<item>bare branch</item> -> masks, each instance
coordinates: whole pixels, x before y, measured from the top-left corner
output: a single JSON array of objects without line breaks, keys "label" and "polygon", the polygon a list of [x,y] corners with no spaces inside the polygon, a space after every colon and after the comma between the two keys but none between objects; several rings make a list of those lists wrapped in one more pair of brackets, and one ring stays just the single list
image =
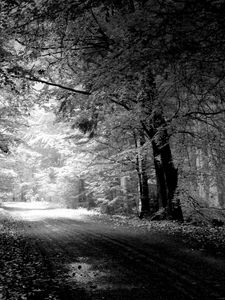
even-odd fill
[{"label": "bare branch", "polygon": [[[58,87],[59,88],[70,91],[70,92],[77,93],[85,95],[91,95],[91,92],[90,92],[83,90],[79,90],[75,89],[65,86],[62,85],[57,83],[50,82],[34,77],[26,77],[28,76],[24,77],[24,79],[26,79],[30,81],[36,82],[49,85],[50,86]],[[21,77],[16,76],[12,76],[12,77],[19,78]]]}]

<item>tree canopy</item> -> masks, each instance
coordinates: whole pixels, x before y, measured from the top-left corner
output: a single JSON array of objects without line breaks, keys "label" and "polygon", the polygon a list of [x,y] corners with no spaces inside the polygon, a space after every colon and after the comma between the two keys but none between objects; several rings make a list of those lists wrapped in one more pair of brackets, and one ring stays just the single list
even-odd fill
[{"label": "tree canopy", "polygon": [[[224,205],[223,191],[224,181],[221,176],[224,168],[224,73],[225,48],[224,31],[224,1],[167,0],[163,1],[156,0],[138,1],[131,0],[85,1],[1,1],[1,39],[0,56],[1,88],[3,92],[4,112],[9,107],[11,113],[15,110],[15,116],[26,115],[36,103],[55,113],[58,122],[69,128],[61,142],[59,151],[56,145],[50,147],[51,139],[48,134],[46,140],[38,141],[39,146],[42,141],[62,158],[62,149],[70,154],[64,161],[65,172],[71,172],[65,167],[72,164],[72,174],[80,180],[77,189],[87,189],[92,198],[103,197],[115,199],[122,197],[124,189],[120,179],[127,176],[135,182],[136,188],[129,192],[141,200],[141,211],[147,212],[151,211],[150,199],[157,198],[157,207],[164,207],[166,217],[182,219],[180,204],[187,193],[191,198],[218,198],[220,205]],[[9,141],[14,140],[6,134],[5,128],[10,131],[10,116],[7,114],[7,121],[4,125],[3,139],[6,143],[0,145],[3,152],[7,152]],[[79,171],[75,171],[77,158],[83,156]],[[52,160],[51,170],[52,178],[56,166]],[[109,195],[109,191],[119,189],[121,193],[113,193]],[[149,192],[149,185],[156,186]],[[195,188],[190,192],[193,181]],[[153,189],[156,195],[150,193]],[[134,204],[136,200],[129,200]],[[33,141],[38,139],[32,136]],[[102,191],[102,196],[97,190]]]}]

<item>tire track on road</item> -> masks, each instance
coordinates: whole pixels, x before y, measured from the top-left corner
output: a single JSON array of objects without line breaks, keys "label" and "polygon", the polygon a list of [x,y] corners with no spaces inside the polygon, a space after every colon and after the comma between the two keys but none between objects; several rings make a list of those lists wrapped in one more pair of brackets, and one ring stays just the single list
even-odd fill
[{"label": "tire track on road", "polygon": [[[81,237],[81,241],[91,237],[98,241],[105,249],[110,248],[115,249],[116,245],[118,248],[118,252],[130,261],[136,261],[136,263],[141,263],[143,268],[149,269],[149,266],[154,266],[160,271],[160,275],[166,273],[171,280],[171,284],[174,284],[174,280],[176,277],[176,289],[184,295],[189,297],[189,299],[195,299],[199,294],[208,296],[210,295],[215,298],[211,299],[219,299],[222,293],[224,293],[224,288],[218,293],[214,292],[216,287],[218,290],[218,286],[212,286],[212,281],[210,280],[205,281],[205,278],[199,278],[198,274],[190,270],[190,266],[187,262],[181,261],[181,257],[178,264],[173,257],[172,259],[173,265],[170,264],[154,251],[151,248],[148,244],[148,252],[139,246],[131,244],[131,240],[127,238],[125,239],[120,236],[113,234],[108,232],[107,235],[104,231],[99,233],[87,226],[83,228],[75,224],[59,220],[65,228],[65,225],[67,229],[70,233],[71,238],[73,238],[73,233],[71,234],[72,226],[79,230],[79,234],[83,233],[83,240]],[[151,255],[153,258],[148,257]]]},{"label": "tire track on road", "polygon": [[[136,295],[140,294],[141,299],[166,299],[170,300],[181,299],[189,300],[198,299],[224,299],[225,288],[222,284],[225,274],[216,275],[216,268],[211,268],[212,274],[203,274],[210,271],[211,265],[206,263],[203,257],[199,258],[195,253],[185,253],[181,248],[176,248],[175,244],[163,239],[162,243],[159,237],[152,239],[151,233],[145,236],[135,234],[128,229],[112,228],[101,223],[100,225],[88,220],[60,218],[45,218],[32,221],[32,216],[26,213],[26,217],[23,221],[26,228],[24,233],[30,239],[34,239],[51,270],[58,282],[65,281],[60,288],[65,295],[61,295],[61,299],[99,299],[100,295],[106,295],[107,299],[138,299]],[[88,269],[81,269],[79,275],[86,275],[86,286],[78,281],[76,276],[71,279],[69,266],[77,267],[79,263],[85,265],[91,265]],[[93,279],[92,273],[101,274],[103,269],[106,273],[106,277]],[[88,288],[92,281],[99,284],[96,289]],[[21,220],[22,212],[18,211],[13,216]],[[115,298],[116,288],[119,295],[126,295],[125,298]],[[201,263],[202,271],[196,264]],[[82,298],[76,298],[78,294]],[[101,288],[100,281],[102,281],[102,290]]]}]

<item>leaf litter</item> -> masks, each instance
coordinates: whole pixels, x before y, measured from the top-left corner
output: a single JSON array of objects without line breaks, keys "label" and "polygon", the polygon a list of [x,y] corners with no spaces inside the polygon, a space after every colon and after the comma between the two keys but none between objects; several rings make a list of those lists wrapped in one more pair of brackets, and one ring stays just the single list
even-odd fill
[{"label": "leaf litter", "polygon": [[[24,237],[22,233],[24,229],[24,223],[15,221],[8,216],[4,216],[0,210],[0,300],[12,300],[39,299],[48,300],[52,299],[56,300],[60,299],[59,292],[56,288],[60,285],[57,281],[56,277],[52,276],[51,271],[44,258],[34,241]],[[189,223],[179,223],[171,221],[151,221],[148,219],[140,219],[134,216],[126,216],[116,215],[112,216],[101,214],[94,214],[87,217],[93,221],[108,224],[115,228],[122,227],[129,227],[133,230],[165,234],[176,239],[185,244],[188,248],[197,249],[203,251],[209,252],[217,256],[225,256],[225,230],[224,226],[218,227],[207,224],[200,226],[193,225]]]},{"label": "leaf litter", "polygon": [[140,231],[141,230],[157,234],[164,234],[182,243],[188,247],[194,250],[199,250],[203,251],[207,254],[211,254],[220,257],[225,257],[225,226],[214,226],[209,223],[205,223],[194,225],[188,222],[180,223],[181,222],[162,220],[164,221],[151,221],[149,217],[141,220],[136,216],[129,216],[98,214],[100,215],[96,215],[90,216],[91,219],[100,222],[111,223],[114,228],[118,228],[122,226],[130,227],[134,230]]},{"label": "leaf litter", "polygon": [[17,300],[38,299],[49,300],[51,299],[58,300],[57,290],[54,289],[55,283],[41,254],[33,241],[25,239],[21,233],[23,229],[23,224],[17,221],[16,222],[0,213],[0,229],[1,227],[0,236],[0,300]]}]

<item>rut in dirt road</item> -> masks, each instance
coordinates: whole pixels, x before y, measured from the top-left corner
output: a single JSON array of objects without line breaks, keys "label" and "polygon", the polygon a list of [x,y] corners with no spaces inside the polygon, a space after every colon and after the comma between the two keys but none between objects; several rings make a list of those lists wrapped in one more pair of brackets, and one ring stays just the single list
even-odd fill
[{"label": "rut in dirt road", "polygon": [[24,208],[5,204],[4,210],[16,220],[22,220],[23,228],[21,228],[26,239],[34,245],[41,254],[50,274],[57,285],[58,299],[163,299],[225,299],[225,261],[203,256],[199,253],[183,248],[176,243],[170,241],[163,236],[125,228],[116,229],[111,226],[97,223],[92,221],[85,215],[78,215],[70,210],[50,209],[31,209],[28,205]]}]

